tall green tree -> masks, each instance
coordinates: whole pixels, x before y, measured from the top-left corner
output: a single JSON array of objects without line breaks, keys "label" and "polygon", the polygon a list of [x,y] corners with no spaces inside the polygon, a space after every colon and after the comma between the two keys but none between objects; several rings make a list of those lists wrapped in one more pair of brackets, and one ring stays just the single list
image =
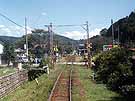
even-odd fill
[{"label": "tall green tree", "polygon": [[101,30],[100,33],[101,36],[106,36],[107,32],[107,29],[105,28]]},{"label": "tall green tree", "polygon": [[8,63],[9,66],[10,62],[14,62],[15,60],[15,54],[14,49],[15,51],[14,45],[9,43],[5,43],[4,45],[4,49],[3,52],[4,50],[4,55]]}]

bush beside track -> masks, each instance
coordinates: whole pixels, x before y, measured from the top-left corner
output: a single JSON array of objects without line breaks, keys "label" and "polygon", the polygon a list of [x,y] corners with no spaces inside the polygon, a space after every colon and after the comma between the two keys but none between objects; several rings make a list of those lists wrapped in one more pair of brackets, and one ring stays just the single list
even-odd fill
[{"label": "bush beside track", "polygon": [[130,51],[124,48],[114,48],[109,51],[98,54],[94,60],[96,66],[93,68],[95,72],[97,81],[102,83],[107,84],[108,87],[113,90],[118,92],[126,97],[135,97],[135,68],[132,66],[134,65],[131,61],[131,55]]}]

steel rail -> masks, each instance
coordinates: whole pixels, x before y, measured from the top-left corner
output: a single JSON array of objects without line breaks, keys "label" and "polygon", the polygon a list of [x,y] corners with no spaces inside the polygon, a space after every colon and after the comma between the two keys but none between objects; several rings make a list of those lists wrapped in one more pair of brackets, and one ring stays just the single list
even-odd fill
[{"label": "steel rail", "polygon": [[63,71],[62,70],[58,77],[54,85],[50,95],[48,101],[51,101],[51,99],[55,89],[58,82]]},{"label": "steel rail", "polygon": [[70,75],[70,82],[68,83],[70,83],[69,87],[70,85],[69,90],[69,95],[70,93],[69,97],[69,101],[72,101],[72,72],[73,70],[71,68]]},{"label": "steel rail", "polygon": [[[69,92],[68,90],[69,96],[69,101],[72,101],[72,69],[70,70],[69,81]],[[56,81],[55,82],[50,95],[49,96],[48,101],[51,101],[51,99],[53,95],[55,88],[56,88],[60,78],[64,70],[62,71],[61,72],[58,77]]]}]

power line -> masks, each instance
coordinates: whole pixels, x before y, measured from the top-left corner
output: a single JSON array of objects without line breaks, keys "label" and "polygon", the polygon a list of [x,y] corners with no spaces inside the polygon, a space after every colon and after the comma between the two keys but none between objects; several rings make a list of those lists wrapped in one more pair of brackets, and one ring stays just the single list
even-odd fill
[{"label": "power line", "polygon": [[22,25],[18,24],[12,20],[8,17],[4,15],[1,13],[0,12],[0,16],[4,17],[4,18],[18,26],[24,28]]},{"label": "power line", "polygon": [[[75,27],[85,25],[87,24],[82,24],[80,25],[51,25],[54,27]],[[48,26],[50,25],[43,25],[47,27]]]},{"label": "power line", "polygon": [[[52,27],[75,27],[75,26],[81,26],[86,32],[87,33],[87,52],[88,52],[88,55],[87,55],[88,56],[88,67],[91,67],[91,50],[90,50],[91,46],[90,46],[91,44],[90,44],[90,39],[89,39],[89,24],[87,20],[85,24],[81,24],[81,25],[72,25],[72,24],[71,25],[52,25],[52,23],[50,23],[50,25],[44,25],[45,27],[48,27],[48,30],[50,34],[50,46],[51,48],[50,49],[51,49],[51,52],[53,52],[52,46],[53,47],[53,33],[52,33],[53,31],[52,31]],[[51,56],[53,58],[53,55]],[[84,27],[85,26],[85,27]],[[51,29],[51,30],[50,29]],[[73,45],[73,44],[72,45]],[[53,53],[52,53],[53,54]]]}]

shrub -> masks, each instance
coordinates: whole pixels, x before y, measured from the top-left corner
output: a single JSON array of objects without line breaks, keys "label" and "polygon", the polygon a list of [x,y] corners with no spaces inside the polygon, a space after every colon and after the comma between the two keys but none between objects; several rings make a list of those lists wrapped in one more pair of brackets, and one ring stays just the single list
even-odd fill
[{"label": "shrub", "polygon": [[33,81],[31,80],[35,80],[35,78],[37,78],[46,72],[42,70],[28,70],[28,80]]},{"label": "shrub", "polygon": [[24,64],[23,63],[22,68],[27,69],[31,68],[30,67],[30,65],[28,64]]},{"label": "shrub", "polygon": [[43,58],[41,61],[40,65],[38,66],[40,67],[47,66],[45,65],[49,64],[49,59],[47,58],[48,59]]},{"label": "shrub", "polygon": [[135,95],[134,88],[135,81],[132,67],[132,63],[128,60],[130,60],[130,52],[127,50],[123,48],[114,48],[109,51],[99,54],[94,61],[96,66],[95,66],[94,70],[96,71],[96,80],[101,82],[107,84],[107,86],[113,90],[114,90],[121,93],[122,94],[127,96],[132,93],[130,92],[132,92],[134,96]]},{"label": "shrub", "polygon": [[40,65],[38,66],[41,68],[44,66],[48,65],[49,68],[52,68],[52,64],[51,63],[50,58],[43,58],[41,61]]},{"label": "shrub", "polygon": [[121,87],[121,91],[122,95],[124,95],[128,97],[133,97],[131,98],[135,97],[135,85],[131,84],[133,85],[124,85]]}]

